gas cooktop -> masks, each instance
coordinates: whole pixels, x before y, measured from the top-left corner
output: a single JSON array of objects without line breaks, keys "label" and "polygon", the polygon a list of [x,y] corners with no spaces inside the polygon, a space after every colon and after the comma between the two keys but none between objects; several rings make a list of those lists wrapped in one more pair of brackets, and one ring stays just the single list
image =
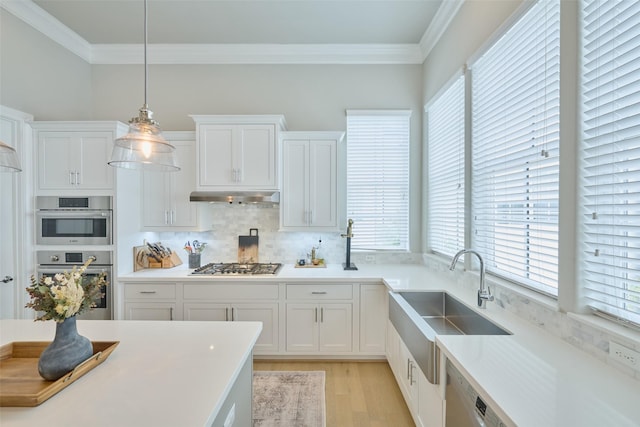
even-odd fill
[{"label": "gas cooktop", "polygon": [[282,265],[281,263],[249,263],[245,264],[237,263],[209,263],[194,270],[191,274],[202,275],[275,275]]}]

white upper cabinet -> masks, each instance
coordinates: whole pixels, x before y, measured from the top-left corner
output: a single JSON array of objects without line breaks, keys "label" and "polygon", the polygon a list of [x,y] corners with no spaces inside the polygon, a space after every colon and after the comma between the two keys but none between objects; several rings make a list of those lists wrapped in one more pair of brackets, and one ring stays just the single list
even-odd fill
[{"label": "white upper cabinet", "polygon": [[59,194],[59,190],[68,191],[81,191],[94,190],[100,192],[101,190],[114,191],[114,168],[107,164],[111,157],[114,141],[118,136],[126,132],[126,126],[118,122],[34,122],[32,125],[37,146],[37,194]]},{"label": "white upper cabinet", "polygon": [[206,229],[200,210],[202,205],[189,201],[190,193],[196,189],[196,173],[195,169],[196,153],[195,133],[191,132],[173,132],[169,131],[163,133],[168,142],[175,146],[177,163],[181,168],[178,172],[163,173],[143,171],[142,175],[142,228],[149,231],[194,230]]},{"label": "white upper cabinet", "polygon": [[278,190],[278,142],[279,132],[285,128],[284,117],[280,115],[236,116],[199,116],[192,116],[196,124],[197,146],[197,189],[201,191],[234,190],[242,191],[259,190]]},{"label": "white upper cabinet", "polygon": [[301,231],[310,230],[334,231],[338,230],[339,221],[338,172],[338,144],[344,137],[344,132],[281,132],[283,158],[281,207],[281,230]]}]

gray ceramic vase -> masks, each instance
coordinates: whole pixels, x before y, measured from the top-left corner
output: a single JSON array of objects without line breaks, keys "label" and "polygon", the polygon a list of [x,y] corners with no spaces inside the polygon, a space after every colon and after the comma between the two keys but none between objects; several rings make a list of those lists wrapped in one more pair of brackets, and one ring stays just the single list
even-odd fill
[{"label": "gray ceramic vase", "polygon": [[51,344],[45,348],[40,357],[38,365],[39,374],[46,380],[57,380],[72,370],[78,365],[93,355],[93,347],[91,341],[85,337],[78,334],[75,315],[60,323],[56,323],[56,330],[55,337]]}]

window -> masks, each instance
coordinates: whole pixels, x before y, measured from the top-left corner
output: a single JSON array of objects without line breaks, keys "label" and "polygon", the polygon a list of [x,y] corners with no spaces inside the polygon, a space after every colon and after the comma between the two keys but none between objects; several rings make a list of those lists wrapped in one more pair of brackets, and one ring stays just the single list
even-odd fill
[{"label": "window", "polygon": [[473,247],[483,255],[487,271],[551,295],[557,295],[559,140],[559,27],[560,9],[558,0],[536,2],[486,53],[471,66],[472,90],[472,183]]},{"label": "window", "polygon": [[582,68],[582,127],[581,168],[583,213],[581,269],[587,301],[590,307],[620,319],[640,324],[640,59],[640,4],[636,0],[620,1],[590,1],[582,2],[583,63]]},{"label": "window", "polygon": [[463,75],[458,77],[446,91],[437,97],[427,109],[427,171],[428,175],[427,202],[428,221],[427,234],[430,249],[443,255],[452,256],[465,246],[464,236],[465,226],[464,208],[465,198],[464,174],[465,160],[464,156],[465,132],[465,81]]},{"label": "window", "polygon": [[409,222],[409,153],[410,131],[410,111],[389,111],[347,110],[347,214],[354,222],[352,248],[366,250],[408,250]]}]

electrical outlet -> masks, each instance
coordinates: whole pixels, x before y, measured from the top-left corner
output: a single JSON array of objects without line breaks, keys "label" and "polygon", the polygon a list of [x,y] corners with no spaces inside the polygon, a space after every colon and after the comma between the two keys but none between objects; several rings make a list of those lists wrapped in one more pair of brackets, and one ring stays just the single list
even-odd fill
[{"label": "electrical outlet", "polygon": [[640,370],[640,352],[635,351],[617,343],[610,340],[609,351],[609,356],[610,358],[623,364],[636,370]]},{"label": "electrical outlet", "polygon": [[365,261],[368,262],[375,262],[375,255],[366,255],[365,257]]}]

